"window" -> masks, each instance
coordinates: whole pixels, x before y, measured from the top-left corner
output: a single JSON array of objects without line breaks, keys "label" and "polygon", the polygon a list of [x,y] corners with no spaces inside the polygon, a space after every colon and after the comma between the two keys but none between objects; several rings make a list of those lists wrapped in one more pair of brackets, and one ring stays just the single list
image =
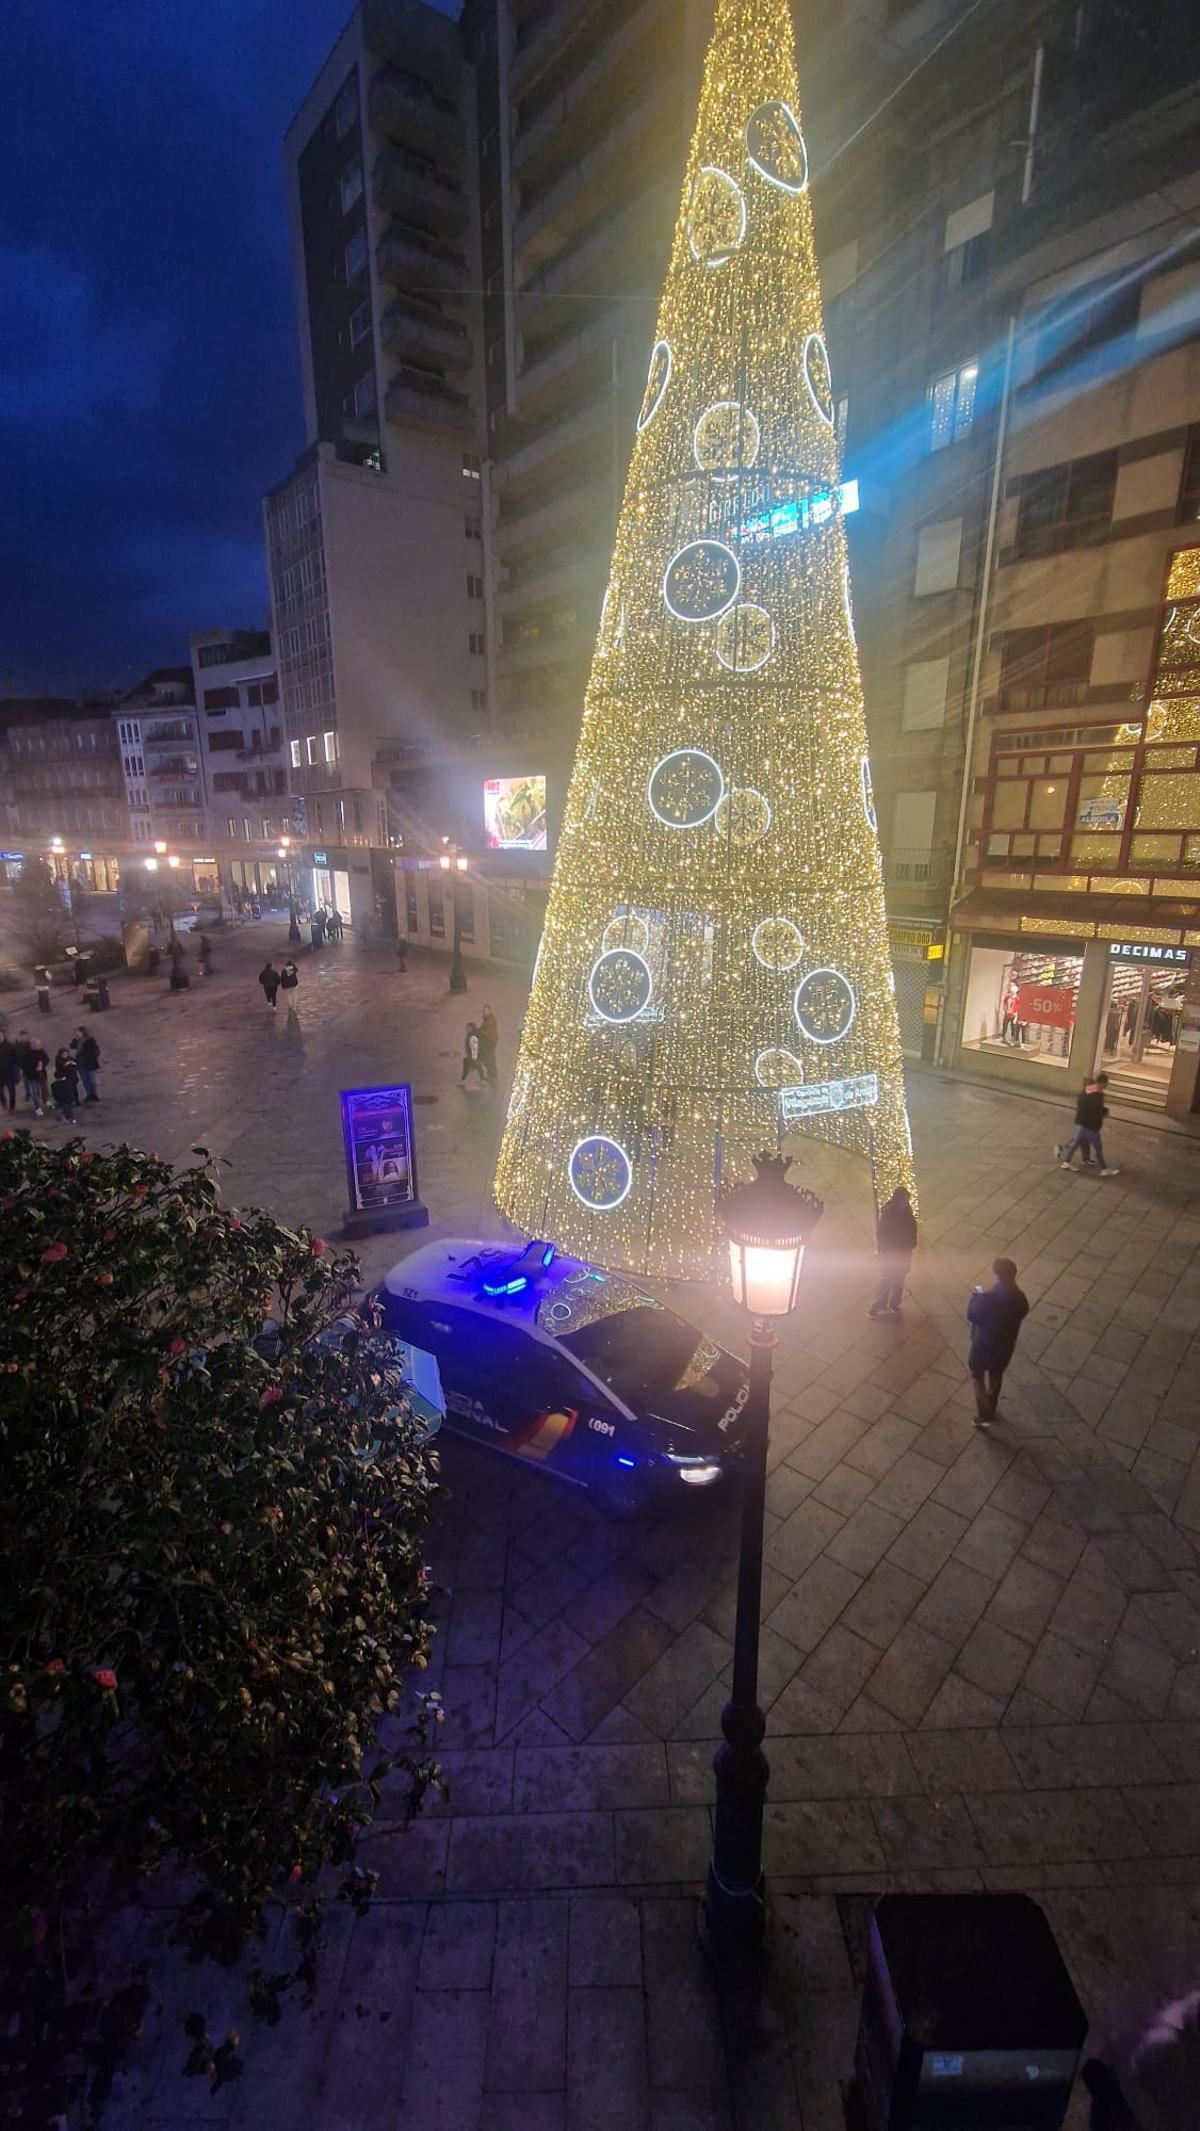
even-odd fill
[{"label": "window", "polygon": [[319,759],[318,742],[315,735],[308,735],[305,742],[307,763],[310,767],[316,765]]},{"label": "window", "polygon": [[290,753],[291,765],[293,769],[299,769],[302,764],[302,749],[300,740],[293,739],[290,743]]},{"label": "window", "polygon": [[475,688],[471,689],[471,707],[473,711],[486,712],[488,699],[486,689]]},{"label": "window", "polygon": [[482,540],[482,519],[478,514],[468,513],[464,519],[465,537],[469,540]]},{"label": "window", "polygon": [[340,182],[340,192],[341,206],[343,214],[349,213],[363,193],[363,170],[361,161],[357,156],[343,173]]},{"label": "window", "polygon": [[486,637],[484,632],[469,632],[469,650],[472,656],[481,656],[485,654],[486,648]]},{"label": "window", "polygon": [[930,523],[920,529],[913,595],[921,596],[955,588],[958,582],[962,529],[963,522],[961,517]]},{"label": "window", "polygon": [[462,456],[462,470],[464,478],[476,480],[481,480],[481,460],[478,454],[470,452],[464,452]]},{"label": "window", "polygon": [[227,817],[226,823],[227,833],[231,839],[235,838],[237,834],[238,824],[236,817]]},{"label": "window", "polygon": [[481,576],[470,574],[466,578],[467,596],[472,599],[483,600],[483,582]]},{"label": "window", "polygon": [[901,727],[904,732],[939,729],[944,725],[949,674],[949,657],[934,660],[913,662],[906,667]]},{"label": "window", "polygon": [[335,106],[334,119],[335,132],[339,139],[344,138],[358,120],[358,96],[356,76],[352,73],[340,92]]},{"label": "window", "polygon": [[892,811],[892,836],[889,851],[892,855],[903,852],[909,855],[931,851],[932,847],[937,795],[934,791],[901,791],[894,796]]},{"label": "window", "polygon": [[342,404],[344,413],[353,418],[360,418],[370,415],[377,405],[375,380],[373,371],[367,373],[357,382],[352,393],[345,397]]},{"label": "window", "polygon": [[960,440],[970,433],[973,423],[979,367],[977,358],[935,378],[929,389],[930,421],[930,449],[934,452]]},{"label": "window", "polygon": [[244,841],[248,843],[252,840],[252,824],[248,816],[242,820],[242,828]]},{"label": "window", "polygon": [[239,703],[239,692],[236,686],[205,689],[203,694],[204,708],[210,713],[238,707]]},{"label": "window", "polygon": [[1083,700],[1091,675],[1094,635],[1092,623],[1076,621],[1008,632],[1003,641],[1000,674],[1001,706],[1004,710],[1019,711],[1075,704]]},{"label": "window", "polygon": [[262,817],[262,834],[263,840],[270,840],[272,832],[271,827],[271,823],[268,818]]},{"label": "window", "polygon": [[1184,458],[1183,472],[1177,514],[1180,522],[1194,522],[1200,519],[1200,425],[1194,425],[1189,432]]},{"label": "window", "polygon": [[368,300],[359,304],[352,314],[350,321],[350,344],[352,348],[359,346],[370,334],[372,327],[371,305]]},{"label": "window", "polygon": [[353,235],[346,246],[344,256],[344,272],[347,285],[351,287],[359,278],[365,269],[367,260],[367,244],[365,230],[359,229]]},{"label": "window", "polygon": [[994,212],[994,191],[990,191],[951,213],[946,221],[942,278],[943,290],[952,290],[973,279],[986,269],[990,233]]},{"label": "window", "polygon": [[338,746],[336,730],[326,730],[323,734],[323,743],[324,759],[327,764],[337,763],[338,755]]},{"label": "window", "polygon": [[1098,282],[1072,292],[1046,314],[1037,334],[1031,383],[1054,378],[1122,335],[1136,332],[1141,308],[1141,286],[1131,274],[1122,283]]},{"label": "window", "polygon": [[1043,556],[1102,541],[1110,528],[1117,475],[1117,452],[1108,451],[1032,473],[1021,478],[1015,550],[1018,559]]},{"label": "window", "polygon": [[1168,334],[1176,340],[1195,333],[1200,325],[1200,262],[1194,259],[1187,264],[1155,276],[1146,282],[1141,289],[1138,332],[1139,338],[1152,334]]}]

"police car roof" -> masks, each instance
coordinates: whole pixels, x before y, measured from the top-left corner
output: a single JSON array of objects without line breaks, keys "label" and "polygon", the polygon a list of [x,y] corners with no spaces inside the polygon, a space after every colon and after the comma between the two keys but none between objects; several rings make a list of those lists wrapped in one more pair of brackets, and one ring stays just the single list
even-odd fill
[{"label": "police car roof", "polygon": [[522,1247],[519,1243],[489,1243],[475,1239],[451,1237],[428,1242],[391,1269],[383,1282],[386,1291],[399,1297],[471,1308],[503,1320],[522,1315],[532,1318],[545,1293],[570,1275],[596,1270],[538,1240]]}]

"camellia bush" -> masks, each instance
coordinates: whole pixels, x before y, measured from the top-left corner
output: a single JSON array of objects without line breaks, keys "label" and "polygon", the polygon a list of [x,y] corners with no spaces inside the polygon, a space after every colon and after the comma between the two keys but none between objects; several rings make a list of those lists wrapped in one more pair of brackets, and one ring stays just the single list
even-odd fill
[{"label": "camellia bush", "polygon": [[[5,1538],[0,1568],[0,1923],[9,1977],[63,1917],[128,1894],[156,1867],[169,1865],[187,1894],[182,1923],[195,1945],[230,1956],[259,1924],[268,1898],[284,1884],[301,1900],[328,1862],[350,1866],[387,1776],[414,1813],[437,1772],[425,1744],[436,1703],[409,1695],[429,1656],[423,1541],[437,1462],[410,1410],[392,1346],[366,1314],[348,1317],[357,1261],[261,1212],[226,1210],[208,1158],[184,1172],[128,1148],[94,1154],[79,1141],[49,1148],[18,1132],[0,1138],[0,1500]],[[395,1716],[402,1703],[419,1713],[408,1729]]]}]

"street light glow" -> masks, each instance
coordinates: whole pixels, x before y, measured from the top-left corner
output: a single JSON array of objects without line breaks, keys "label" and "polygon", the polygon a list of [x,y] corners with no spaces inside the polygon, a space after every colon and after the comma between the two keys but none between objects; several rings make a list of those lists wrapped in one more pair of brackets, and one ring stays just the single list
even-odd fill
[{"label": "street light glow", "polygon": [[146,869],[153,872],[158,868],[158,861],[156,857],[147,857],[144,862]]}]

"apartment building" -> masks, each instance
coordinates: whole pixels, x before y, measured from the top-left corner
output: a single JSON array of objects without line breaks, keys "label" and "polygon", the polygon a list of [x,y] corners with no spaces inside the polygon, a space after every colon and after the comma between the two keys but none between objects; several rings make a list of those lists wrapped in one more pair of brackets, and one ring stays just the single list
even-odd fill
[{"label": "apartment building", "polygon": [[218,855],[225,884],[259,897],[271,896],[289,878],[289,861],[280,859],[281,839],[294,836],[293,805],[288,789],[288,757],[283,738],[275,657],[269,632],[227,628],[200,632],[189,637],[190,660],[209,804],[209,839]]},{"label": "apartment building", "polygon": [[484,540],[478,434],[478,189],[474,179],[473,85],[457,25],[417,0],[361,0],[286,136],[286,163],[307,445],[294,470],[265,500],[264,519],[289,778],[310,838],[326,855],[326,884],[350,922],[395,925],[387,775],[376,772],[380,752],[471,733],[488,723]]},{"label": "apartment building", "polygon": [[115,727],[129,813],[129,828],[132,845],[150,850],[160,842],[186,858],[189,873],[196,867],[196,886],[217,886],[216,861],[205,849],[209,833],[203,752],[190,665],[155,669],[121,700],[115,714]]},{"label": "apartment building", "polygon": [[28,852],[44,856],[59,879],[81,880],[88,889],[104,893],[115,889],[117,876],[114,851],[129,840],[129,815],[111,708],[107,701],[56,699],[7,699],[0,702],[0,819],[6,844],[12,847],[2,862],[7,870],[16,868],[18,855]]}]

